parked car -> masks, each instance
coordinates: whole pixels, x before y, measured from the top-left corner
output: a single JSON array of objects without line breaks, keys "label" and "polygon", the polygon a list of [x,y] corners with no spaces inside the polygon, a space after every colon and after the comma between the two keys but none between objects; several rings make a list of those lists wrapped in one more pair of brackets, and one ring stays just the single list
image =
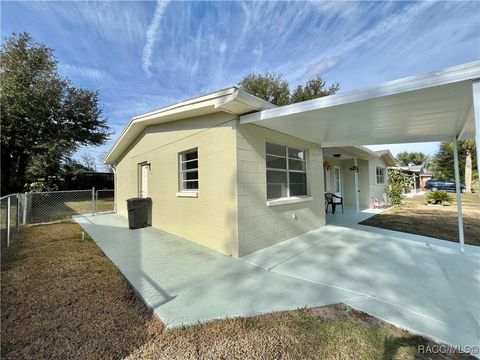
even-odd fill
[{"label": "parked car", "polygon": [[[433,191],[439,190],[452,191],[456,191],[456,187],[455,182],[456,181],[431,179],[426,182],[425,188],[430,190]],[[466,192],[465,191],[465,186],[461,184],[460,187],[462,193]]]}]

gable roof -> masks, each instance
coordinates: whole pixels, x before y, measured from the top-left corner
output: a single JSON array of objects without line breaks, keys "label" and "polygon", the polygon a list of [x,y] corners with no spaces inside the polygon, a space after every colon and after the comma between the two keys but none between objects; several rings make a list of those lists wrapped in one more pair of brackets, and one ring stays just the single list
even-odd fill
[{"label": "gable roof", "polygon": [[396,162],[394,157],[390,151],[391,150],[386,149],[385,150],[381,150],[375,151],[384,161],[387,166],[396,166]]},{"label": "gable roof", "polygon": [[104,163],[109,164],[115,164],[117,160],[134,140],[138,137],[147,126],[155,125],[199,116],[221,112],[226,112],[240,116],[252,112],[275,108],[277,106],[248,93],[234,86],[174,104],[137,116],[133,117],[124,129],[104,159]]}]

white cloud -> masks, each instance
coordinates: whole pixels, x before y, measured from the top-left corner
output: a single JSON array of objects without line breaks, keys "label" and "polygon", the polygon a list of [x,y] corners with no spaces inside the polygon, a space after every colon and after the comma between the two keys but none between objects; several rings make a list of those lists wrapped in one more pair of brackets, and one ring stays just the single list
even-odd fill
[{"label": "white cloud", "polygon": [[333,57],[325,58],[319,61],[308,66],[305,72],[302,77],[308,79],[312,78],[316,76],[320,76],[337,67],[343,60],[340,56],[334,56]]},{"label": "white cloud", "polygon": [[153,52],[153,46],[154,48],[156,38],[157,38],[162,18],[169,1],[158,0],[155,12],[152,20],[147,30],[146,35],[146,43],[144,49],[143,48],[142,66],[147,75],[151,74],[150,70],[152,62],[151,59]]},{"label": "white cloud", "polygon": [[221,54],[223,54],[227,48],[226,42],[224,41],[222,41],[219,45],[219,50]]},{"label": "white cloud", "polygon": [[321,1],[315,0],[310,2],[319,12],[325,15],[331,16],[332,15],[337,15],[344,18],[349,18],[357,12],[359,6],[359,2],[351,1]]},{"label": "white cloud", "polygon": [[104,80],[108,77],[108,74],[98,69],[92,67],[84,66],[79,66],[68,64],[62,64],[61,69],[68,75],[73,76],[77,76],[91,80],[96,82]]}]

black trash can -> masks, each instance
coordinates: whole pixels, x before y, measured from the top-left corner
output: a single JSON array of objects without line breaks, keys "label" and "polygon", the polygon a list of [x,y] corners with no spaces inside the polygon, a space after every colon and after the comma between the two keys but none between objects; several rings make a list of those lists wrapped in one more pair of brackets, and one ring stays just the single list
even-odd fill
[{"label": "black trash can", "polygon": [[129,229],[137,229],[149,226],[151,226],[152,210],[152,202],[151,198],[131,198],[127,200],[128,217],[129,225]]}]

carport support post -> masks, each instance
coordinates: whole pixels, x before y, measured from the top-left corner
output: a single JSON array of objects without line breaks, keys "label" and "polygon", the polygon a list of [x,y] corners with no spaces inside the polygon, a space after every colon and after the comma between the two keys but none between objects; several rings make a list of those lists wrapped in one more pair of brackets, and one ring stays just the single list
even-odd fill
[{"label": "carport support post", "polygon": [[[475,121],[475,139],[476,143],[477,161],[477,171],[480,171],[480,81],[478,80],[473,82],[472,86],[473,98],[473,113]],[[480,183],[480,178],[479,181]]]},{"label": "carport support post", "polygon": [[461,197],[460,178],[459,168],[458,151],[457,139],[456,136],[453,140],[454,164],[455,178],[455,182],[457,202],[458,229],[459,231],[460,251],[464,253],[464,234],[463,221]]},{"label": "carport support post", "polygon": [[[356,212],[358,213],[360,212],[359,197],[359,183],[358,172],[356,169],[354,172],[354,178],[355,196],[355,200]],[[354,160],[354,166],[357,167],[358,167],[358,161],[356,157],[352,160]]]}]

